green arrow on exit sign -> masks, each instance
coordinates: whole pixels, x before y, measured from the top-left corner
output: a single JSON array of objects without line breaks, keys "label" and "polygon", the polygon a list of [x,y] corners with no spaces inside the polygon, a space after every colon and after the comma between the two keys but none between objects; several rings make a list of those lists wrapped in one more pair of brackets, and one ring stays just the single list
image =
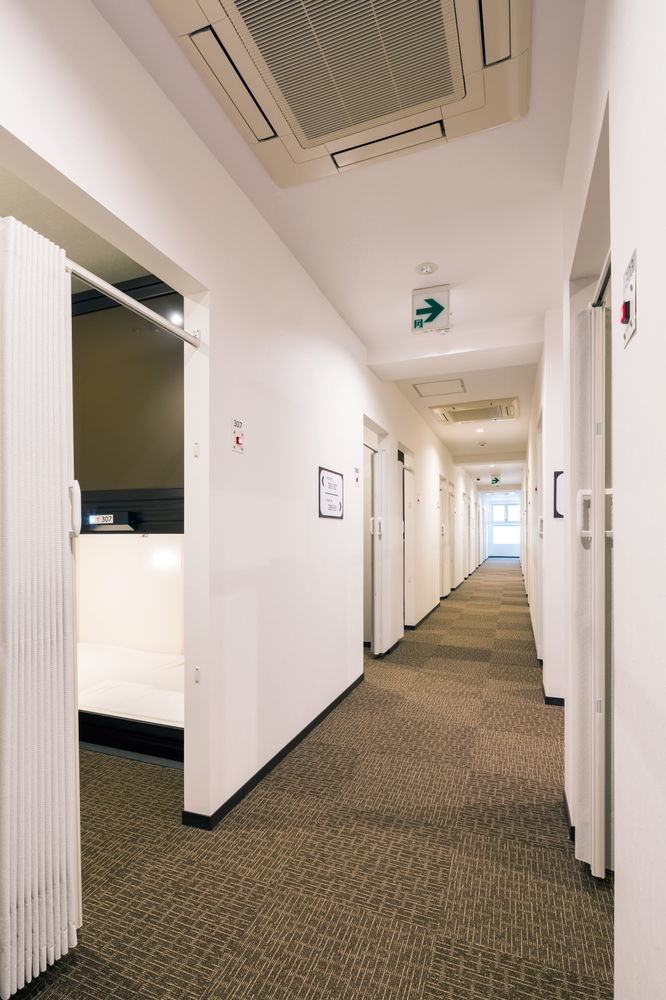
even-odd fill
[{"label": "green arrow on exit sign", "polygon": [[413,290],[412,295],[412,331],[417,333],[434,332],[444,332],[448,330],[450,325],[449,312],[449,286],[445,285]]},{"label": "green arrow on exit sign", "polygon": [[425,317],[424,321],[425,323],[432,324],[435,320],[444,310],[446,307],[435,299],[429,297],[425,299],[428,307],[417,309],[416,312],[416,317],[423,315]]}]

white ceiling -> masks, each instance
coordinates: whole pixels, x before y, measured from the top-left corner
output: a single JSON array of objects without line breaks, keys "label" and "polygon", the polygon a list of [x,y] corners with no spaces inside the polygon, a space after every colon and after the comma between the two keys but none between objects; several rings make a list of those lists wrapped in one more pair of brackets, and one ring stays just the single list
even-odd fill
[{"label": "white ceiling", "polygon": [[[501,367],[521,378],[503,395],[520,392],[525,418],[529,412],[527,375],[541,355],[544,311],[559,307],[561,242],[560,196],[584,5],[580,0],[533,0],[530,111],[523,121],[287,190],[275,186],[146,0],[92,0],[248,196],[253,201],[367,347],[369,364],[382,379],[398,381]],[[410,328],[411,289],[450,283],[453,326],[448,334],[412,335]],[[489,438],[500,450],[525,453],[527,421],[522,419],[519,434],[494,428]],[[439,269],[426,280],[415,272],[417,263],[435,261]],[[454,438],[447,442],[457,454],[466,442]]]},{"label": "white ceiling", "polygon": [[[425,408],[410,386],[415,379],[462,375],[477,399],[520,394],[522,417],[513,427],[487,426],[487,456],[511,461],[524,455],[527,423],[536,362],[541,354],[544,312],[560,305],[561,188],[584,3],[579,0],[533,0],[532,60],[529,114],[522,121],[285,191],[275,186],[146,0],[92,0],[274,228],[368,348],[368,363],[381,378],[395,381],[419,410]],[[0,173],[0,214],[13,214],[64,245],[70,257],[114,282],[141,272],[138,267],[11,176]],[[447,334],[414,335],[410,329],[410,295],[412,288],[450,283],[453,327]],[[460,426],[445,440],[460,462],[481,451]],[[436,261],[439,270],[425,279],[414,270],[421,261]],[[475,377],[487,372],[485,383]]]},{"label": "white ceiling", "polygon": [[[443,441],[459,464],[464,461],[491,462],[497,457],[519,459],[523,456],[529,427],[529,417],[537,365],[532,364],[472,371],[461,370],[446,375],[446,379],[461,378],[466,391],[460,393],[423,397],[414,387],[415,382],[422,385],[436,379],[431,376],[427,379],[410,379],[397,382],[399,388]],[[519,400],[519,418],[510,420],[475,421],[447,426],[432,412],[431,407],[459,402],[501,399],[516,396]]]},{"label": "white ceiling", "polygon": [[[520,122],[287,190],[275,186],[146,0],[94,0],[95,4],[285,241],[369,349],[369,363],[385,377],[396,377],[381,366],[420,356],[431,374],[437,374],[438,358],[452,350],[474,350],[479,339],[485,349],[541,342],[543,312],[559,303],[560,195],[584,3],[579,0],[534,0],[530,112]],[[410,292],[413,287],[451,283],[455,330],[448,335],[413,336],[410,331]],[[413,270],[421,261],[436,261],[440,269],[426,282]]]},{"label": "white ceiling", "polygon": [[[496,462],[488,465],[482,464],[465,464],[464,467],[481,491],[496,493],[501,496],[503,492],[514,487],[518,490],[521,490],[524,471],[523,463]],[[491,477],[499,476],[501,482],[497,485],[491,485]]]}]

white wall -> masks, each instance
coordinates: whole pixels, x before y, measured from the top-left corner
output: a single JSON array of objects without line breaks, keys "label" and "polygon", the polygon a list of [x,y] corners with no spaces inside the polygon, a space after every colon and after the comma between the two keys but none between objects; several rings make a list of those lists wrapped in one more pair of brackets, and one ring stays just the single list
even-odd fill
[{"label": "white wall", "polygon": [[[562,312],[551,311],[546,314],[544,328],[544,375],[543,476],[543,554],[545,571],[543,581],[543,682],[546,695],[551,697],[566,698],[568,675],[567,647],[564,626],[564,616],[568,593],[565,571],[565,519],[554,517],[554,471],[564,470],[564,407],[562,341]],[[561,506],[564,491],[560,490]],[[565,508],[561,512],[568,516]]]},{"label": "white wall", "polygon": [[[453,480],[454,485],[455,531],[455,574],[452,587],[458,587],[476,567],[476,560],[472,560],[471,532],[469,529],[467,509],[478,499],[478,491],[476,485],[468,474],[461,467],[456,467]],[[474,565],[469,564],[474,561]]]},{"label": "white wall", "polygon": [[[663,519],[659,501],[666,485],[666,466],[662,460],[663,386],[666,357],[663,316],[666,139],[663,127],[663,96],[666,91],[666,65],[662,52],[666,21],[666,7],[651,0],[587,0],[565,186],[563,297],[568,299],[568,283],[605,108],[608,100],[610,140],[610,195],[613,321],[614,522],[615,598],[615,738],[616,1000],[643,1000],[664,995],[666,972],[663,943],[666,926],[666,870],[663,849],[666,826],[666,675],[664,649],[664,566]],[[624,350],[618,316],[624,268],[635,248],[638,256],[638,333]]]},{"label": "white wall", "polygon": [[78,637],[80,642],[109,644],[156,652],[183,653],[183,535],[104,534],[81,534],[76,545]]},{"label": "white wall", "polygon": [[541,611],[540,590],[543,584],[543,541],[539,535],[540,495],[542,476],[542,463],[539,455],[538,434],[539,423],[543,426],[544,373],[545,354],[543,350],[537,371],[531,409],[531,413],[524,480],[524,500],[526,511],[526,517],[524,545],[525,552],[524,573],[532,626],[538,657],[542,658],[543,654],[541,630]]},{"label": "white wall", "polygon": [[[440,474],[462,482],[444,448],[401,394],[365,369],[365,348],[87,0],[65,0],[54,6],[35,0],[5,0],[0,9],[0,86],[13,97],[0,110],[0,161],[127,254],[186,294],[186,323],[202,331],[202,348],[186,351],[185,485],[186,489],[186,810],[209,815],[362,673],[362,489],[353,487],[354,468],[362,469],[363,415],[384,430],[386,552],[385,619],[392,638],[402,634],[401,507],[396,453],[399,442],[412,452],[415,470],[417,559],[416,616],[423,617],[439,598],[438,495]],[[317,471],[320,464],[345,475],[345,516],[341,522],[318,518]],[[246,421],[246,454],[231,451],[231,420],[238,416]],[[198,666],[202,682],[194,684],[194,668]]]}]

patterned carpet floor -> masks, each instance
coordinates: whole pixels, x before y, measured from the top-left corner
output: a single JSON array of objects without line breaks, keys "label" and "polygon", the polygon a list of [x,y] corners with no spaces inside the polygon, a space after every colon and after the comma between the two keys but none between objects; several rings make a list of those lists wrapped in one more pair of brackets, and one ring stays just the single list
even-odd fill
[{"label": "patterned carpet floor", "polygon": [[366,658],[366,680],[212,832],[181,827],[182,772],[91,752],[81,753],[85,924],[76,951],[20,993],[19,997],[65,1000],[464,1000],[612,1000],[612,885],[595,881],[574,857],[562,809],[563,709],[544,705],[523,582],[517,560],[489,560],[383,659]]}]

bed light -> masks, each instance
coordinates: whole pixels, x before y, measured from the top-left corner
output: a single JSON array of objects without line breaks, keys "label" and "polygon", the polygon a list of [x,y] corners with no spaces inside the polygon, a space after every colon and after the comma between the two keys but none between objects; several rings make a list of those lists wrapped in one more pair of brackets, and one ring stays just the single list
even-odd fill
[{"label": "bed light", "polygon": [[179,569],[181,564],[180,555],[179,551],[175,548],[161,547],[153,551],[150,556],[151,567],[159,571],[167,572]]},{"label": "bed light", "polygon": [[90,513],[85,515],[84,520],[83,530],[93,532],[133,532],[135,529],[135,516],[130,512],[116,512],[110,513]]}]

